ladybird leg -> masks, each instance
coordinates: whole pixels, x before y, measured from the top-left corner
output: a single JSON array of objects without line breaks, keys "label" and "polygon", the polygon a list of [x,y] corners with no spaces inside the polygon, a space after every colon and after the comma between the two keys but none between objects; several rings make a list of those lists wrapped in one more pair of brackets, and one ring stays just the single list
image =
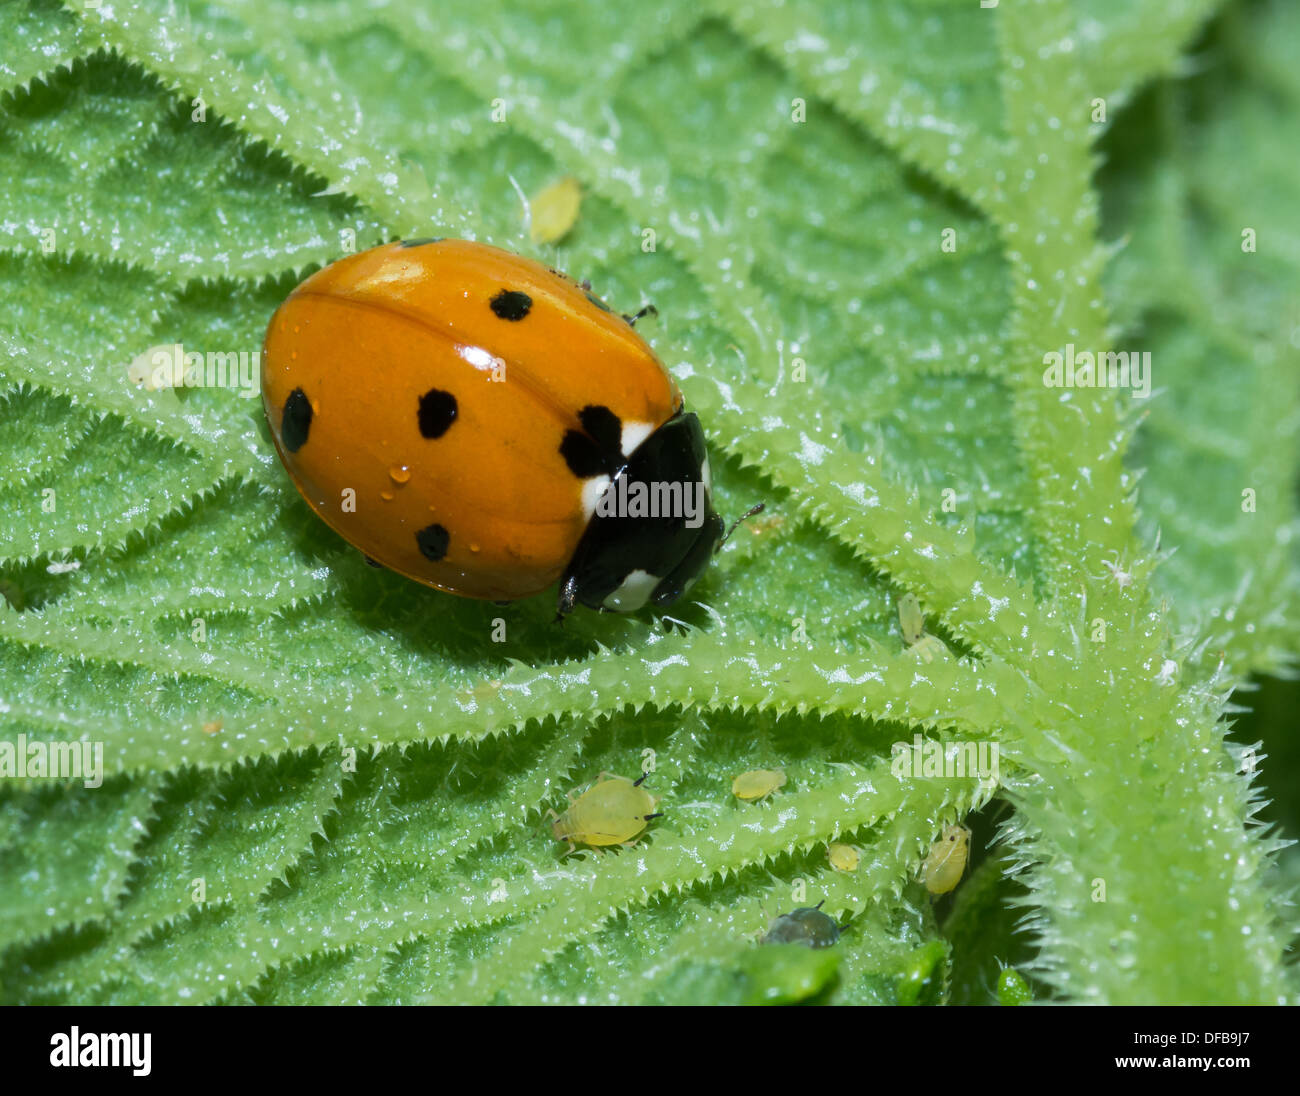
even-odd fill
[{"label": "ladybird leg", "polygon": [[570,575],[563,582],[559,589],[557,611],[555,622],[560,623],[573,611],[577,601],[577,575]]},{"label": "ladybird leg", "polygon": [[623,317],[630,326],[634,326],[637,320],[647,315],[651,315],[658,316],[657,308],[652,304],[647,304],[636,313],[632,315],[623,314]]},{"label": "ladybird leg", "polygon": [[363,554],[363,557],[366,564],[372,568],[383,569],[383,564],[369,556]]}]

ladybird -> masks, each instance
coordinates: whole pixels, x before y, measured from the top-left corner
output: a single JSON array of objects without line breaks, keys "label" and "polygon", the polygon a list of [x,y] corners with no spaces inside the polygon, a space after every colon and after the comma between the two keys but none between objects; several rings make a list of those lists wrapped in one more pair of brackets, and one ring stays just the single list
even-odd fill
[{"label": "ladybird", "polygon": [[318,516],[372,561],[430,587],[464,597],[508,601],[539,593],[559,581],[558,619],[580,603],[594,609],[631,612],[645,605],[668,606],[688,590],[729,535],[714,509],[704,431],[671,377],[631,324],[573,280],[528,259],[482,243],[451,239],[408,239],[350,255],[311,275],[289,294],[269,322],[262,361],[262,395],[275,446],[295,486]]},{"label": "ladybird", "polygon": [[553,818],[552,829],[555,839],[568,842],[571,851],[576,841],[595,847],[633,843],[649,821],[661,815],[654,810],[658,800],[641,786],[647,774],[634,781],[602,772],[595,783],[575,801],[570,795],[570,805],[562,814],[548,813]]},{"label": "ladybird", "polygon": [[792,943],[816,949],[829,947],[837,942],[841,934],[841,926],[827,914],[820,911],[824,900],[813,907],[798,908],[790,913],[781,915],[774,920],[762,940],[762,944]]},{"label": "ladybird", "polygon": [[950,825],[943,830],[939,840],[933,844],[923,866],[923,877],[926,888],[933,895],[943,895],[953,890],[961,879],[968,859],[971,832],[961,825]]},{"label": "ladybird", "polygon": [[781,770],[751,770],[738,775],[733,779],[732,792],[737,798],[748,801],[760,799],[774,792],[787,783],[786,774]]}]

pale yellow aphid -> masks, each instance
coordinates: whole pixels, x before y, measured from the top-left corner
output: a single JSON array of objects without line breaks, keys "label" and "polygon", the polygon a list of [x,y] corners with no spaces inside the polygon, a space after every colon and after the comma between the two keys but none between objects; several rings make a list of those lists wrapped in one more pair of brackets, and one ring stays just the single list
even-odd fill
[{"label": "pale yellow aphid", "polygon": [[553,244],[557,242],[569,232],[578,218],[582,195],[581,186],[576,178],[566,177],[541,190],[531,201],[531,214],[530,237],[533,243]]},{"label": "pale yellow aphid", "polygon": [[732,786],[733,794],[738,798],[749,801],[760,799],[774,792],[787,782],[786,774],[779,770],[753,770],[742,773],[734,778]]},{"label": "pale yellow aphid", "polygon": [[904,641],[913,655],[922,661],[928,663],[947,654],[948,650],[943,641],[925,632],[925,615],[918,600],[914,594],[906,593],[898,601],[899,622]]},{"label": "pale yellow aphid", "polygon": [[917,643],[924,633],[925,616],[921,608],[919,601],[913,593],[907,593],[898,599],[898,609],[900,626],[905,644],[911,646]]},{"label": "pale yellow aphid", "polygon": [[860,861],[860,855],[856,849],[851,846],[839,843],[830,843],[828,847],[828,858],[833,869],[843,872],[852,872],[856,871]]},{"label": "pale yellow aphid", "polygon": [[960,825],[950,825],[944,829],[938,841],[933,844],[922,868],[923,880],[928,891],[933,895],[946,894],[955,888],[963,875],[968,858],[971,834],[968,829]]},{"label": "pale yellow aphid", "polygon": [[636,781],[602,772],[595,783],[575,800],[570,793],[570,805],[561,815],[549,810],[548,816],[553,817],[552,829],[556,839],[569,842],[571,852],[575,842],[595,847],[631,844],[645,828],[647,821],[658,816],[654,809],[659,800],[641,787],[645,774]]},{"label": "pale yellow aphid", "polygon": [[910,653],[915,657],[926,663],[932,662],[937,658],[942,658],[948,655],[949,651],[945,643],[937,637],[924,634],[918,642],[909,649]]},{"label": "pale yellow aphid", "polygon": [[155,391],[182,386],[193,373],[193,367],[183,363],[181,359],[181,348],[173,345],[163,344],[149,348],[137,355],[127,368],[127,377],[131,383],[148,391]]}]

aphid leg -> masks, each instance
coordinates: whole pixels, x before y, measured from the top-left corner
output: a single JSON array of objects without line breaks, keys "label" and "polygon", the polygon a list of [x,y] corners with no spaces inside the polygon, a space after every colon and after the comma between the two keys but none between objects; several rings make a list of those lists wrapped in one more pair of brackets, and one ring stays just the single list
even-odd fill
[{"label": "aphid leg", "polygon": [[633,787],[640,787],[642,783],[646,780],[647,776],[649,775],[648,772],[643,772],[639,778],[633,782]]},{"label": "aphid leg", "polygon": [[592,287],[590,280],[585,277],[580,284],[581,288],[585,291],[590,292]]}]

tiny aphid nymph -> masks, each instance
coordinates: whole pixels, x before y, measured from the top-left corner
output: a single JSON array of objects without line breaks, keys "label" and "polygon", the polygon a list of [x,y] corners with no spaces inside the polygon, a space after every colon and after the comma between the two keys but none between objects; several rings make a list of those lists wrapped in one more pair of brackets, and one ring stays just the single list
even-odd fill
[{"label": "tiny aphid nymph", "polygon": [[922,868],[923,882],[931,895],[942,895],[948,893],[956,887],[964,872],[968,860],[971,832],[961,825],[950,825],[944,829],[938,841],[933,844]]},{"label": "tiny aphid nymph", "polygon": [[732,792],[737,798],[748,801],[760,799],[774,792],[787,782],[786,774],[779,770],[753,770],[741,773],[733,779]]},{"label": "tiny aphid nymph", "polygon": [[830,843],[828,847],[828,858],[831,866],[834,870],[847,873],[856,872],[860,861],[860,855],[857,849],[851,846],[839,843]]},{"label": "tiny aphid nymph", "polygon": [[898,602],[899,623],[905,645],[911,654],[923,662],[929,663],[948,654],[948,649],[942,640],[927,633],[925,629],[925,616],[919,601],[914,594],[909,593],[902,596]]},{"label": "tiny aphid nymph", "polygon": [[904,642],[909,647],[917,643],[924,633],[925,617],[918,599],[913,593],[907,593],[898,599],[899,622]]},{"label": "tiny aphid nymph", "polygon": [[761,944],[792,943],[815,949],[829,947],[836,943],[841,934],[842,928],[833,918],[820,911],[824,900],[813,907],[798,908],[789,913],[781,915],[773,921]]},{"label": "tiny aphid nymph", "polygon": [[531,201],[531,223],[529,227],[530,238],[535,243],[553,244],[557,242],[571,230],[578,218],[582,197],[581,184],[574,177],[566,177],[542,189]]},{"label": "tiny aphid nymph", "polygon": [[548,813],[553,818],[552,829],[555,839],[568,842],[571,852],[576,842],[596,847],[619,845],[632,846],[650,820],[660,816],[655,810],[658,800],[641,786],[646,778],[644,774],[636,781],[602,772],[595,783],[575,800],[570,793],[570,805],[562,814]]},{"label": "tiny aphid nymph", "polygon": [[1032,993],[1024,977],[1012,967],[1003,967],[999,975],[996,992],[998,1004],[1006,1006],[1016,1006],[1030,1003],[1033,998]]}]

